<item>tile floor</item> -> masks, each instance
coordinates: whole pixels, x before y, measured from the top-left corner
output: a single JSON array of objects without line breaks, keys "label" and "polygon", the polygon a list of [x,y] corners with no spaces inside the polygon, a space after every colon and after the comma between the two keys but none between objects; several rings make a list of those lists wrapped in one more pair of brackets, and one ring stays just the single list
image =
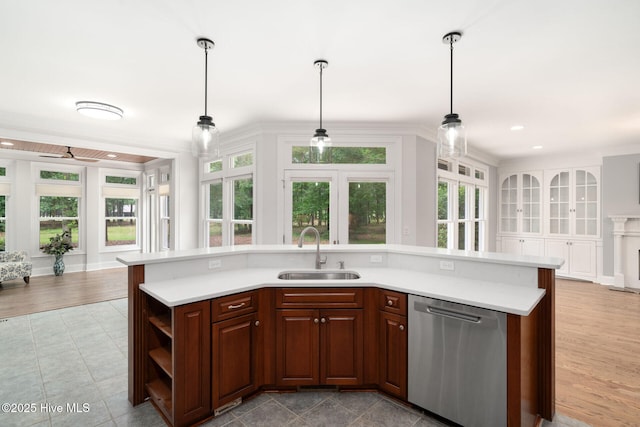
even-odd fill
[{"label": "tile floor", "polygon": [[[142,426],[146,427],[165,426],[164,422],[149,402],[132,408],[127,399],[127,299],[121,299],[0,320],[0,405],[0,426]],[[275,426],[394,426],[439,427],[447,425],[403,406],[375,392],[359,393],[339,393],[331,391],[306,391],[286,394],[265,393],[204,424],[209,427]],[[558,414],[554,423],[545,423],[545,427],[584,427],[588,425]]]}]

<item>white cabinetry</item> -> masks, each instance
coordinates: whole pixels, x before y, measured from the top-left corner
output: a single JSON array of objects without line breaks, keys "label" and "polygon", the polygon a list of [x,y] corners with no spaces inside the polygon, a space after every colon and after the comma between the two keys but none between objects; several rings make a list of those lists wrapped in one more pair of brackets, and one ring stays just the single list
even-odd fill
[{"label": "white cabinetry", "polygon": [[532,234],[540,234],[542,230],[542,181],[540,172],[526,172],[522,173],[515,173],[501,178],[500,183],[500,223],[499,225],[501,233]]},{"label": "white cabinetry", "polygon": [[594,279],[597,273],[596,264],[597,258],[596,254],[597,246],[595,241],[591,240],[546,239],[545,255],[551,257],[563,258],[565,262],[563,266],[557,270],[557,274],[573,277],[587,279]]},{"label": "white cabinetry", "polygon": [[544,243],[544,239],[536,238],[532,238],[524,237],[526,238],[508,236],[504,236],[501,238],[502,248],[502,252],[520,255],[540,256],[544,256],[544,251],[545,247]]}]

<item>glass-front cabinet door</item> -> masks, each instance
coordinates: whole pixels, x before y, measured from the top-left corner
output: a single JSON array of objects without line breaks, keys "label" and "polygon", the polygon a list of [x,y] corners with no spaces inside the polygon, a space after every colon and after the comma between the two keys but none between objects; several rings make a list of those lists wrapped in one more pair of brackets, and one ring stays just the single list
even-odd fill
[{"label": "glass-front cabinet door", "polygon": [[599,184],[599,168],[579,168],[567,170],[550,171],[546,180],[548,192],[548,234],[558,236],[598,237],[600,233],[599,219],[600,215]]},{"label": "glass-front cabinet door", "polygon": [[542,231],[542,211],[541,207],[542,199],[541,173],[531,172],[513,174],[505,177],[501,180],[500,203],[500,231],[503,233],[521,233],[540,234]]}]

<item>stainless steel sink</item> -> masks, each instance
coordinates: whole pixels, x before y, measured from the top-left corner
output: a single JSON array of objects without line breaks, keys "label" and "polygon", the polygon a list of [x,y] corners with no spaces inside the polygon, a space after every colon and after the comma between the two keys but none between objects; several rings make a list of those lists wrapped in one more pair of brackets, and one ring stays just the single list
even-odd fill
[{"label": "stainless steel sink", "polygon": [[338,270],[330,271],[332,270],[310,270],[308,271],[284,271],[278,274],[278,279],[291,280],[350,280],[359,279],[360,275],[356,272],[352,271]]}]

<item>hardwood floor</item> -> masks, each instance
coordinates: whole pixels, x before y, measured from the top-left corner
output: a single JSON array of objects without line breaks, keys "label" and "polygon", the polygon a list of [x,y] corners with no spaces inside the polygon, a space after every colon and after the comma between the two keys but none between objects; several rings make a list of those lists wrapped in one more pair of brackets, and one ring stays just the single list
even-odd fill
[{"label": "hardwood floor", "polygon": [[3,282],[0,288],[0,318],[10,317],[67,307],[74,306],[127,297],[127,267],[88,272],[64,273],[61,277],[52,275],[32,277],[28,286],[22,279]]},{"label": "hardwood floor", "polygon": [[556,279],[556,411],[595,426],[640,426],[640,295],[610,290],[599,284]]},{"label": "hardwood floor", "polygon": [[[556,411],[560,413],[595,426],[640,426],[640,295],[610,290],[602,285],[557,279],[556,288]],[[94,272],[65,273],[62,277],[44,276],[32,278],[29,287],[21,280],[5,282],[0,290],[0,318],[10,317],[71,306],[127,297],[127,269],[125,267]]]}]

